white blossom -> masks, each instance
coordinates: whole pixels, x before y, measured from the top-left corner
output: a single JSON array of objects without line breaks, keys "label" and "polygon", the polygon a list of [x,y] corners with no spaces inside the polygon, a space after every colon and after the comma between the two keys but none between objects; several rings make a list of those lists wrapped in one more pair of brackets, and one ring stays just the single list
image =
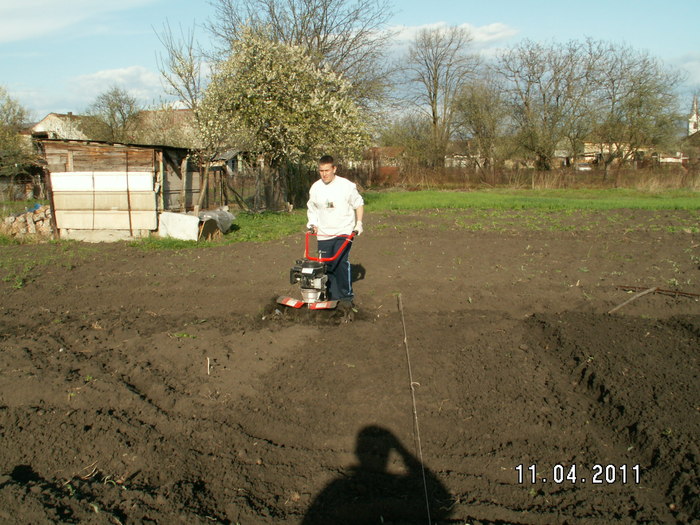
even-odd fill
[{"label": "white blossom", "polygon": [[273,42],[249,32],[235,43],[229,58],[221,63],[214,73],[200,109],[208,117],[199,120],[206,123],[204,133],[208,140],[225,143],[242,134],[252,138],[250,148],[264,155],[271,166],[283,160],[297,161],[314,157],[327,150],[342,155],[358,151],[365,146],[369,135],[363,114],[351,97],[349,83],[328,68],[318,67],[302,48]]}]

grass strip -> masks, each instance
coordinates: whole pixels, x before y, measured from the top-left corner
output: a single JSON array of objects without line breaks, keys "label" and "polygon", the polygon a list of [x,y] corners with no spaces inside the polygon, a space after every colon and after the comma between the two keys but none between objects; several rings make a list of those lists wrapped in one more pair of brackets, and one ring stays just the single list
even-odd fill
[{"label": "grass strip", "polygon": [[654,193],[628,189],[552,190],[527,190],[495,189],[469,192],[427,190],[414,192],[369,192],[364,195],[368,211],[416,210],[441,209],[539,209],[562,210],[600,210],[623,209],[668,210],[700,210],[700,196],[697,192],[678,190]]},{"label": "grass strip", "polygon": [[307,219],[305,210],[297,210],[291,213],[279,213],[273,212],[257,213],[238,213],[232,227],[232,231],[219,240],[205,241],[187,241],[168,238],[161,238],[153,237],[127,242],[131,246],[148,251],[157,250],[179,250],[210,246],[218,246],[244,242],[262,242],[280,239],[293,234],[300,234],[304,231]]},{"label": "grass strip", "polygon": [[[574,212],[583,211],[637,209],[646,210],[677,210],[700,211],[700,195],[696,192],[685,190],[671,190],[660,192],[647,192],[629,189],[548,189],[544,190],[494,189],[474,191],[441,191],[435,190],[413,191],[371,191],[363,194],[368,213],[432,210],[464,210],[468,209],[497,212],[507,210],[529,210]],[[275,240],[303,232],[306,224],[306,213],[303,208],[290,213],[237,213],[232,231],[219,240],[200,242],[154,237],[127,242],[129,246],[148,251],[157,250],[185,250],[210,246],[218,246],[244,242],[262,242]],[[7,236],[0,235],[0,246],[21,243]]]}]

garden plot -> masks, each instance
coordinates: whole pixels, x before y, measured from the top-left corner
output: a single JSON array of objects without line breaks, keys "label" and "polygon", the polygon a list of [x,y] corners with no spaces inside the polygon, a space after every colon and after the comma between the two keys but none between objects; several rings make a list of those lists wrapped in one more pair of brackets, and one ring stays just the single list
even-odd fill
[{"label": "garden plot", "polygon": [[[700,240],[695,212],[614,211],[602,213],[487,212],[481,211],[378,213],[367,216],[367,230],[354,245],[350,260],[363,270],[355,284],[358,311],[352,323],[317,312],[290,313],[272,305],[275,296],[296,292],[288,283],[288,268],[303,251],[303,235],[262,243],[244,243],[185,250],[146,251],[124,244],[7,246],[0,254],[0,447],[0,522],[17,523],[363,523],[427,523],[427,507],[434,523],[686,523],[700,520],[698,473],[700,306],[697,297],[649,293],[608,314],[635,293],[624,286],[700,292]],[[400,293],[404,320],[396,304]]]}]

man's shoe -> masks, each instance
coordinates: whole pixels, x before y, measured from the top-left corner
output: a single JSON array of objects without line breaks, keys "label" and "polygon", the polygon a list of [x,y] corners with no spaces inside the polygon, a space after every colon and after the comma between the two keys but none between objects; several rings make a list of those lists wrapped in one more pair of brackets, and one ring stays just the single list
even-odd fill
[{"label": "man's shoe", "polygon": [[342,322],[350,322],[354,320],[354,316],[355,312],[354,305],[351,299],[344,299],[339,301],[336,309],[338,312]]},{"label": "man's shoe", "polygon": [[354,304],[352,300],[352,299],[347,298],[349,299],[343,299],[339,300],[338,304],[338,308],[340,309],[347,310],[351,310],[354,308]]}]

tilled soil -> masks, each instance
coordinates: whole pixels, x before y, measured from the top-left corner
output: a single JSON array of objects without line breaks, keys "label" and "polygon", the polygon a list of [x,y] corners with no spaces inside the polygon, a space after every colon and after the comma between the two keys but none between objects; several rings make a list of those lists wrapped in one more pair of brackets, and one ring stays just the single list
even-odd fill
[{"label": "tilled soil", "polygon": [[700,523],[699,475],[700,397],[699,391],[700,303],[698,296],[649,293],[608,314],[638,291],[654,287],[700,294],[700,239],[697,212],[530,213],[436,212],[368,215],[367,230],[352,247],[357,311],[350,317],[336,313],[289,310],[274,304],[275,295],[298,293],[288,282],[289,268],[304,250],[301,234],[281,241],[176,251],[146,251],[123,243],[103,245],[55,244],[4,247],[0,253],[0,523],[243,524],[439,523],[526,524]]}]

